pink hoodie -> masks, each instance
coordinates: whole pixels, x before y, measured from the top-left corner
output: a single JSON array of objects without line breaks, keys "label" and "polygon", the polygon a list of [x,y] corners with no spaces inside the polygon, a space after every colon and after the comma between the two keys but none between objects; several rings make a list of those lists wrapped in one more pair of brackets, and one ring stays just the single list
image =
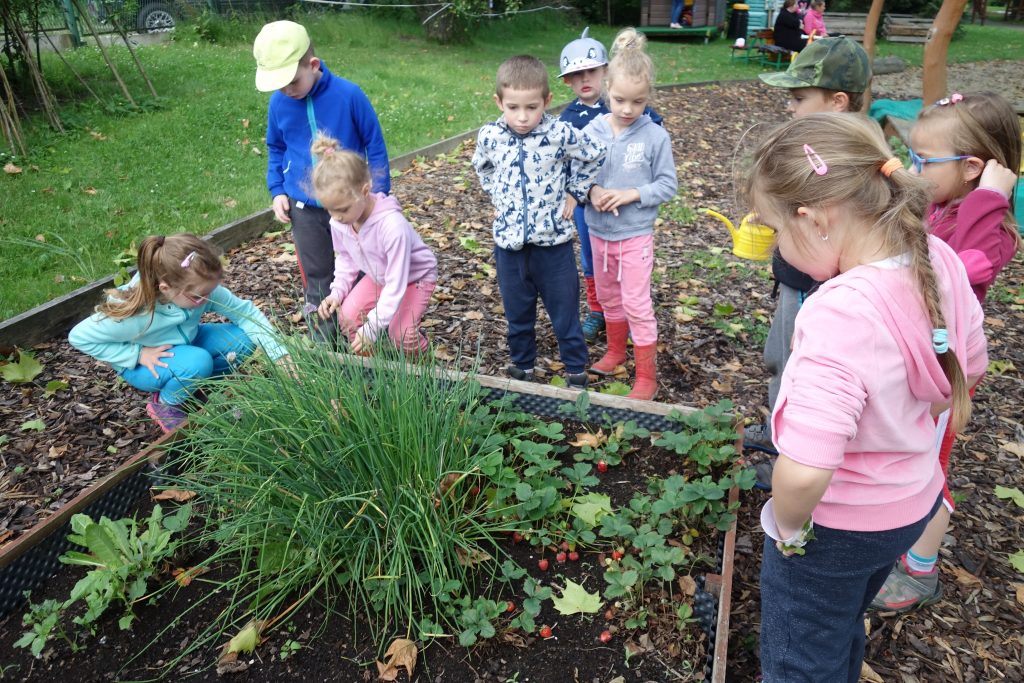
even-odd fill
[{"label": "pink hoodie", "polygon": [[827,37],[827,29],[824,22],[822,13],[817,11],[812,8],[808,10],[804,17],[803,26],[803,30],[805,34],[809,35],[813,34],[815,38]]},{"label": "pink hoodie", "polygon": [[[793,339],[793,354],[787,363],[772,420],[774,441],[779,452],[804,465],[835,471],[830,484],[811,516],[815,523],[833,528],[856,531],[886,531],[913,523],[927,515],[943,487],[943,474],[938,461],[932,405],[949,401],[952,391],[932,347],[932,327],[906,259],[896,258],[857,267],[825,282],[800,310]],[[983,314],[956,253],[940,239],[929,237],[932,259],[940,289],[949,342],[967,376],[980,376],[987,367],[986,342],[982,328]]]},{"label": "pink hoodie", "polygon": [[380,331],[387,328],[397,311],[408,285],[423,280],[434,282],[437,278],[437,258],[405,218],[396,198],[380,193],[375,193],[375,207],[357,234],[348,224],[330,220],[332,242],[335,253],[335,277],[330,289],[342,302],[351,290],[360,270],[382,287],[376,306],[368,315],[360,333],[374,340]]}]

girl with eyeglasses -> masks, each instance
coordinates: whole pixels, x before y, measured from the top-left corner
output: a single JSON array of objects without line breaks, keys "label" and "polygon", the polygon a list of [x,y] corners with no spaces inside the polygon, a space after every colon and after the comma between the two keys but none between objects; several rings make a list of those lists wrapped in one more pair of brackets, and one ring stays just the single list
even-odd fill
[{"label": "girl with eyeglasses", "polygon": [[[130,386],[152,394],[146,412],[166,434],[186,421],[185,405],[200,380],[229,373],[260,345],[272,361],[288,357],[286,349],[278,340],[266,316],[250,301],[238,298],[220,284],[224,269],[217,249],[193,234],[184,233],[170,236],[149,236],[142,241],[137,254],[138,271],[128,284],[105,291],[105,298],[93,315],[74,326],[69,335],[71,346],[111,366]],[[227,317],[232,323],[203,323],[200,318],[208,311]]]},{"label": "girl with eyeglasses", "polygon": [[[986,293],[1003,267],[1013,258],[1021,242],[1013,216],[1014,191],[1021,162],[1021,128],[1017,114],[1007,100],[993,92],[970,95],[954,94],[922,110],[911,134],[911,171],[930,182],[932,203],[925,214],[929,232],[948,243],[961,259],[978,302],[984,304]],[[947,484],[943,490],[943,504],[913,547],[902,556],[871,605],[873,609],[904,612],[939,601],[942,594],[939,582],[938,553],[955,505]],[[948,481],[948,465],[955,434],[945,413],[937,419],[937,434],[943,435],[939,447],[940,462]]]}]

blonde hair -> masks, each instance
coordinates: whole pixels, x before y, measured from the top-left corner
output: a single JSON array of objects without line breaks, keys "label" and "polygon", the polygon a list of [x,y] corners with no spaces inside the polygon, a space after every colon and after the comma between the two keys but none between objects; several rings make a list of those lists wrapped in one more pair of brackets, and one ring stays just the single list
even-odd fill
[{"label": "blonde hair", "polygon": [[[924,108],[918,116],[918,122],[953,122],[949,129],[949,143],[952,147],[955,155],[967,155],[979,158],[984,162],[991,158],[1016,173],[1020,173],[1022,152],[1021,129],[1019,117],[1010,103],[1001,95],[991,92],[962,95],[960,100],[943,99],[944,104],[937,104]],[[1012,236],[1019,248],[1021,241],[1014,216],[1015,204],[1020,198],[1012,190],[1009,198],[1010,206],[1002,223],[1003,229]],[[970,188],[976,188],[980,180],[980,174]],[[964,164],[966,159],[955,163]]]},{"label": "blonde hair", "polygon": [[649,95],[653,95],[655,78],[655,70],[653,62],[645,50],[647,40],[645,35],[630,27],[619,32],[613,42],[611,49],[611,55],[606,78],[606,92],[617,78],[627,78],[644,81],[648,84]]},{"label": "blonde hair", "polygon": [[[910,266],[933,329],[947,328],[941,308],[941,295],[929,253],[928,236],[922,218],[928,204],[929,183],[900,166],[886,177],[880,169],[893,156],[878,125],[867,117],[843,113],[822,113],[791,120],[775,130],[759,145],[741,191],[748,203],[764,209],[785,222],[796,215],[799,207],[823,207],[841,205],[857,211],[869,229],[879,232],[889,253],[910,255]],[[953,350],[937,354],[940,365],[952,388],[951,423],[959,431],[969,419],[971,405],[963,370]],[[809,161],[813,152],[827,165],[827,172],[819,176]],[[803,234],[794,230],[792,234],[799,247]]]},{"label": "blonde hair", "polygon": [[371,177],[367,161],[361,156],[351,151],[342,149],[338,141],[319,132],[311,147],[311,152],[317,159],[311,174],[311,184],[312,194],[321,202],[323,198],[338,195],[359,197],[364,186],[371,184]]},{"label": "blonde hair", "polygon": [[174,289],[183,289],[192,284],[219,280],[223,273],[223,265],[220,260],[220,254],[213,245],[189,232],[166,236],[149,236],[142,241],[137,254],[138,279],[134,285],[124,289],[117,288],[105,290],[106,300],[96,307],[96,311],[116,320],[129,318],[142,313],[153,314],[160,297],[159,285],[163,283]]},{"label": "blonde hair", "polygon": [[496,95],[501,99],[505,89],[522,90],[541,90],[542,98],[547,99],[550,92],[548,71],[542,61],[530,55],[518,55],[507,59],[499,66],[496,76]]}]

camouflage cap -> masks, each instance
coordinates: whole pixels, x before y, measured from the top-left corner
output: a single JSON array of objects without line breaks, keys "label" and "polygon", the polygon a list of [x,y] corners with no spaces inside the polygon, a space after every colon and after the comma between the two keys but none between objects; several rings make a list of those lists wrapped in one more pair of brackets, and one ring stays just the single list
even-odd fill
[{"label": "camouflage cap", "polygon": [[871,74],[871,67],[867,53],[859,44],[846,36],[822,38],[814,41],[798,54],[784,73],[760,74],[760,79],[768,85],[783,88],[804,88],[811,87],[851,93],[862,93],[867,89]]}]

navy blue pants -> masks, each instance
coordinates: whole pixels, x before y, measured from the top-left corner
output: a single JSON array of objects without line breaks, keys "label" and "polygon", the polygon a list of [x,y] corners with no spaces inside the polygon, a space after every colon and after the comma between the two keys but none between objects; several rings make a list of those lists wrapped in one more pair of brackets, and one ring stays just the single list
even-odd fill
[{"label": "navy blue pants", "polygon": [[561,361],[568,373],[577,374],[583,372],[587,364],[588,354],[579,317],[579,279],[572,243],[568,242],[557,246],[539,246],[527,244],[518,252],[495,247],[497,277],[508,326],[507,338],[512,364],[521,369],[533,369],[537,353],[535,328],[537,316],[537,299],[541,299],[550,318],[558,343]]},{"label": "navy blue pants", "polygon": [[857,683],[865,650],[864,614],[899,557],[919,538],[941,501],[941,495],[928,515],[917,522],[892,530],[877,532],[852,532],[814,525],[815,538],[805,546],[806,555],[786,557],[776,548],[774,541],[766,536],[760,579],[761,595],[760,655],[764,683]]}]

